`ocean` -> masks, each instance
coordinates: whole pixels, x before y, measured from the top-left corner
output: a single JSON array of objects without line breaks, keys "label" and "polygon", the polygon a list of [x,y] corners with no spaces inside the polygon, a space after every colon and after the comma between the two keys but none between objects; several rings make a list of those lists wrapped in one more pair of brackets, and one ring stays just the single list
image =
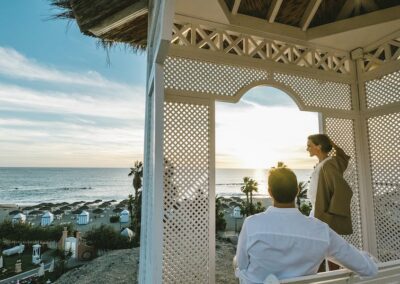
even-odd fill
[{"label": "ocean", "polygon": [[[96,199],[107,200],[121,200],[126,199],[128,195],[133,193],[132,181],[132,177],[128,177],[129,169],[123,168],[0,168],[0,204],[14,203],[20,205],[35,204],[45,202],[57,202],[92,201]],[[225,196],[230,195],[241,196],[240,188],[242,185],[243,177],[247,176],[256,180],[259,184],[259,191],[256,195],[263,196],[267,196],[266,182],[267,174],[267,170],[261,169],[216,169],[216,194]],[[312,170],[294,170],[297,176],[299,181],[308,181]]]}]

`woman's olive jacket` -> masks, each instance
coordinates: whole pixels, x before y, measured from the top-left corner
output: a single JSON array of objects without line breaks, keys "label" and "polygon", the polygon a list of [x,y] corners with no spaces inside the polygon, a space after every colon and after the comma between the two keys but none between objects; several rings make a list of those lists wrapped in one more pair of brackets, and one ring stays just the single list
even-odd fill
[{"label": "woman's olive jacket", "polygon": [[328,224],[333,230],[339,234],[346,235],[353,234],[352,226],[350,205],[353,192],[348,184],[344,179],[343,174],[347,167],[350,158],[340,147],[335,147],[336,155],[324,163],[319,174],[314,216],[320,220]]}]

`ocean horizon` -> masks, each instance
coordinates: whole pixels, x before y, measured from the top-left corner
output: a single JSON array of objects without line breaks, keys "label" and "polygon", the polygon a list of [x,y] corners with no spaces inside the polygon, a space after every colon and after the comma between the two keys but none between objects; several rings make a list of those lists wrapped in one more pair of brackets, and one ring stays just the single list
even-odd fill
[{"label": "ocean horizon", "polygon": [[[128,177],[130,170],[129,168],[106,168],[62,167],[0,167],[0,204],[12,204],[25,205],[36,204],[44,202],[62,202],[89,201],[97,199],[106,200],[121,200],[126,199],[128,195],[133,193],[132,181],[132,177]],[[259,185],[259,189],[255,196],[268,197],[266,186],[267,176],[267,169],[246,169],[216,168],[216,183],[215,187],[217,195],[226,196],[242,196],[240,189],[243,183],[243,177],[250,177],[256,180]],[[298,181],[308,182],[312,169],[293,169],[298,178]]]}]

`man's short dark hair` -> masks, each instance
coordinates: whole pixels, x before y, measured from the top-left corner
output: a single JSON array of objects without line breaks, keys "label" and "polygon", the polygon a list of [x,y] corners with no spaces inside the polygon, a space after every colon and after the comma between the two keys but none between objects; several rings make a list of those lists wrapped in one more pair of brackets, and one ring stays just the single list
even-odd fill
[{"label": "man's short dark hair", "polygon": [[273,198],[280,203],[290,203],[294,201],[298,193],[298,189],[297,178],[293,171],[288,168],[284,167],[279,167],[277,168],[273,168],[269,170],[268,185],[270,190]]}]

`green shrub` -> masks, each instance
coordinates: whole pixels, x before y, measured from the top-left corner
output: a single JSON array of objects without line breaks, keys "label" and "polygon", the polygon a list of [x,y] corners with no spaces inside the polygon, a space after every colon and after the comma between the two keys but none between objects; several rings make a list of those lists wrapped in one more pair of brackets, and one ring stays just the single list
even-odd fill
[{"label": "green shrub", "polygon": [[309,216],[312,209],[312,206],[310,202],[303,202],[300,207],[299,209],[302,214],[308,216]]},{"label": "green shrub", "polygon": [[90,230],[86,233],[84,237],[88,245],[93,246],[98,249],[104,250],[123,249],[132,247],[132,242],[127,238],[123,236],[118,232],[112,227],[104,224],[99,227],[94,228]]},{"label": "green shrub", "polygon": [[120,217],[115,215],[114,216],[110,216],[110,220],[109,218],[110,223],[118,223],[120,221]]},{"label": "green shrub", "polygon": [[[64,226],[58,225],[57,226],[45,227],[33,226],[29,224],[25,223],[19,223],[13,224],[9,221],[5,221],[0,224],[0,239],[6,239],[12,241],[58,241],[61,237]],[[71,224],[67,226],[68,231],[72,231],[72,226]]]},{"label": "green shrub", "polygon": [[226,227],[227,224],[225,219],[224,218],[224,214],[221,201],[222,197],[217,197],[216,200],[216,207],[215,205],[216,211],[216,232],[219,231],[224,231]]}]

